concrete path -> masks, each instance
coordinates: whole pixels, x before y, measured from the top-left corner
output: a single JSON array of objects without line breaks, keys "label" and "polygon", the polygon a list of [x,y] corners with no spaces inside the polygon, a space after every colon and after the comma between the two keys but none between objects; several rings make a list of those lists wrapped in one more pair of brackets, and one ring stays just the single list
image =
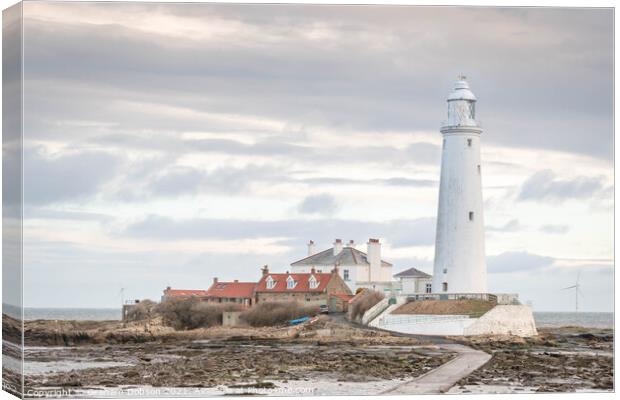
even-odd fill
[{"label": "concrete path", "polygon": [[460,344],[442,344],[438,347],[459,353],[455,358],[439,367],[420,376],[386,391],[380,394],[401,395],[429,394],[445,393],[461,379],[467,376],[475,370],[485,364],[492,356],[482,351],[476,350]]}]

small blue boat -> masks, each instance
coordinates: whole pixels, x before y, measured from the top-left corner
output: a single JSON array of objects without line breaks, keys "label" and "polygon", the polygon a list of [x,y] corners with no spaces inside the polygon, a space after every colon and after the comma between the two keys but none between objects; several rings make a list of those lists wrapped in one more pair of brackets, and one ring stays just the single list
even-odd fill
[{"label": "small blue boat", "polygon": [[289,321],[289,325],[296,325],[300,324],[309,320],[310,318],[306,316],[298,319],[291,320]]}]

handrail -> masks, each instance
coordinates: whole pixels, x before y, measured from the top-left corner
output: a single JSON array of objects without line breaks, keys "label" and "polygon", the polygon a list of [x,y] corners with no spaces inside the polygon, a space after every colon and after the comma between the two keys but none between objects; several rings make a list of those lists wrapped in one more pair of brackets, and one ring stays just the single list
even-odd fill
[{"label": "handrail", "polygon": [[407,323],[435,323],[440,322],[459,321],[468,320],[471,318],[467,315],[428,315],[421,314],[413,316],[415,315],[399,317],[392,317],[386,318],[382,321],[382,325],[387,325]]},{"label": "handrail", "polygon": [[457,300],[476,299],[497,303],[497,296],[493,294],[489,293],[426,293],[422,294],[415,294],[407,295],[407,301],[430,300]]}]

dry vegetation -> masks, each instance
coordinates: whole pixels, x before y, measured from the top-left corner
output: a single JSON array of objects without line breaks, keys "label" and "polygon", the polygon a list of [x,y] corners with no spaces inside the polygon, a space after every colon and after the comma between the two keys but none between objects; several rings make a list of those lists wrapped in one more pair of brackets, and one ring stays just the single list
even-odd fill
[{"label": "dry vegetation", "polygon": [[370,290],[365,290],[350,306],[350,318],[355,321],[356,320],[361,319],[365,312],[385,298],[384,294],[376,291]]},{"label": "dry vegetation", "polygon": [[286,323],[287,321],[307,316],[310,317],[317,315],[318,311],[318,306],[305,306],[295,302],[264,302],[258,304],[242,313],[240,317],[242,320],[255,327],[268,326],[274,326]]},{"label": "dry vegetation", "polygon": [[197,299],[169,299],[159,304],[155,311],[163,318],[164,324],[172,327],[177,330],[186,330],[221,325],[223,312],[228,311],[236,311],[240,310],[240,306],[233,304],[212,304],[201,301]]},{"label": "dry vegetation", "polygon": [[137,321],[149,319],[157,314],[158,303],[148,299],[145,299],[136,304],[129,309],[126,317],[128,321]]},{"label": "dry vegetation", "polygon": [[478,317],[490,310],[495,304],[487,301],[474,299],[468,299],[466,300],[431,300],[415,301],[404,304],[393,312],[393,314],[421,314],[444,315],[468,315],[474,317]]}]

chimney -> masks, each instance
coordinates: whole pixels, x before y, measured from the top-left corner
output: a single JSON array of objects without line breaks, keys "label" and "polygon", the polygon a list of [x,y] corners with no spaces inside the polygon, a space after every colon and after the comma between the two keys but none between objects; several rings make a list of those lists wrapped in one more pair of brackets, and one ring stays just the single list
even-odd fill
[{"label": "chimney", "polygon": [[316,248],[315,244],[313,240],[310,240],[308,244],[307,243],[308,249],[308,256],[312,256],[312,255],[316,254]]},{"label": "chimney", "polygon": [[264,265],[261,269],[262,273],[262,276],[265,276],[269,274],[269,272],[268,265]]},{"label": "chimney", "polygon": [[340,239],[335,239],[335,241],[333,247],[333,255],[335,256],[339,254],[342,251],[343,247],[342,240]]},{"label": "chimney", "polygon": [[334,267],[331,272],[334,275],[338,275],[339,271],[339,263],[335,263],[334,266]]},{"label": "chimney", "polygon": [[369,273],[369,282],[376,282],[381,281],[381,245],[378,239],[370,238],[367,244],[367,260],[370,264]]},{"label": "chimney", "polygon": [[170,291],[171,289],[171,287],[169,286],[167,286],[165,291]]},{"label": "chimney", "polygon": [[218,279],[219,278],[215,277],[213,279],[213,284],[217,284],[218,283]]},{"label": "chimney", "polygon": [[352,240],[349,240],[348,247],[354,248],[355,246],[354,240],[350,239]]}]

